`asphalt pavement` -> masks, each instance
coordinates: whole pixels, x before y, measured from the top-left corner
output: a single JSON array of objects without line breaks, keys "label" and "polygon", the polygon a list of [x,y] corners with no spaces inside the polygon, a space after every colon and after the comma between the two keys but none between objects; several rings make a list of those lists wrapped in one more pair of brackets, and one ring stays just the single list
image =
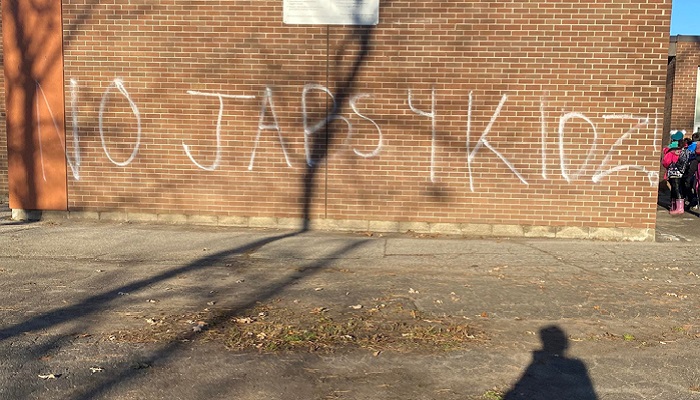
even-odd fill
[{"label": "asphalt pavement", "polygon": [[[382,235],[367,233],[307,232],[157,224],[59,220],[21,223],[0,215],[0,320],[0,399],[418,399],[700,399],[700,344],[698,243],[700,239],[700,220],[696,214],[672,217],[659,206],[656,242],[605,242],[588,240],[463,238],[428,235]],[[261,305],[300,315],[318,310],[353,315],[376,310],[380,316],[385,305],[397,304],[426,320],[459,320],[473,328],[475,340],[457,348],[433,349],[352,345],[325,352],[232,350],[219,340],[201,340],[192,324],[213,327],[223,318],[247,320]],[[181,321],[188,334],[176,340],[127,340],[130,334],[171,316],[199,315],[203,321]],[[216,309],[218,319],[206,319]]]}]

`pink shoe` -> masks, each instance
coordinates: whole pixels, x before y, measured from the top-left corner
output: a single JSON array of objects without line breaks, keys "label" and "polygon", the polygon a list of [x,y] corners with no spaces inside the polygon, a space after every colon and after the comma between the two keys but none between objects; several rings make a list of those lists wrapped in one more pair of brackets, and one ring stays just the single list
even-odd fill
[{"label": "pink shoe", "polygon": [[673,199],[671,205],[671,210],[668,212],[672,215],[679,215],[684,214],[684,209],[685,205],[684,203],[684,199]]}]

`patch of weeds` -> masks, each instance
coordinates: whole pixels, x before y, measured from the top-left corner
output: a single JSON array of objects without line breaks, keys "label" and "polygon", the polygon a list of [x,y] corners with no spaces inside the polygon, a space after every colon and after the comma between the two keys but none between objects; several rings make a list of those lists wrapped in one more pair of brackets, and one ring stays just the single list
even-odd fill
[{"label": "patch of weeds", "polygon": [[293,329],[288,332],[286,336],[284,336],[284,341],[292,344],[300,342],[315,342],[318,338],[317,333],[306,330],[296,331]]},{"label": "patch of weeds", "polygon": [[636,340],[635,336],[629,333],[624,333],[623,336],[622,335],[624,341],[634,341]]},{"label": "patch of weeds", "polygon": [[[245,311],[246,315],[231,316],[219,311],[209,309],[203,312],[183,315],[159,316],[157,325],[144,320],[142,328],[121,331],[109,336],[111,340],[138,342],[161,342],[197,340],[223,343],[229,349],[239,351],[252,350],[266,352],[295,351],[332,351],[345,348],[366,348],[374,351],[391,350],[399,351],[416,350],[448,351],[463,348],[486,339],[484,334],[467,325],[463,318],[444,316],[439,317],[397,306],[387,307],[383,303],[382,307],[364,309],[360,311],[333,311],[322,308],[307,310],[292,309],[273,305],[261,305]],[[206,328],[193,331],[195,322]]]},{"label": "patch of weeds", "polygon": [[487,400],[503,400],[504,393],[498,390],[490,390],[486,392],[485,392],[482,397]]},{"label": "patch of weeds", "polygon": [[284,308],[265,307],[264,311],[254,309],[252,314],[264,315],[264,317],[244,319],[245,323],[240,323],[241,318],[235,318],[209,330],[208,335],[222,338],[227,347],[233,350],[257,349],[263,351],[279,351],[298,350],[319,351],[353,347],[381,350],[389,349],[396,350],[416,349],[449,350],[462,348],[483,338],[483,334],[476,331],[458,318],[443,317],[435,320],[429,319],[423,314],[419,320],[415,312],[395,309],[391,310],[342,313],[332,316],[328,313],[298,312]]},{"label": "patch of weeds", "polygon": [[686,325],[678,326],[674,326],[669,329],[670,330],[661,334],[665,341],[667,338],[668,340],[680,338],[686,338],[695,339],[700,338],[700,331],[694,331],[694,325],[688,324]]}]

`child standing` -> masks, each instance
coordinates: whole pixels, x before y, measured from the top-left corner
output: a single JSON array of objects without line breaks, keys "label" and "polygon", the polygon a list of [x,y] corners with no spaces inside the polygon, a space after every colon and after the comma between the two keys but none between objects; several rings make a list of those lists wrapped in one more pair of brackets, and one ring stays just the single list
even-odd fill
[{"label": "child standing", "polygon": [[[675,215],[683,214],[685,210],[683,191],[683,177],[688,167],[688,151],[682,147],[682,136],[680,140],[673,140],[668,147],[663,149],[664,155],[662,164],[666,169],[666,178],[671,186],[671,201],[670,214]],[[672,134],[672,139],[676,138]]]},{"label": "child standing", "polygon": [[700,197],[698,196],[697,189],[698,184],[697,180],[698,166],[698,158],[697,154],[700,149],[698,146],[698,141],[700,141],[700,132],[694,132],[691,137],[691,142],[687,147],[689,163],[683,179],[684,183],[685,203],[687,205],[692,205],[691,210],[697,211],[700,204]]}]

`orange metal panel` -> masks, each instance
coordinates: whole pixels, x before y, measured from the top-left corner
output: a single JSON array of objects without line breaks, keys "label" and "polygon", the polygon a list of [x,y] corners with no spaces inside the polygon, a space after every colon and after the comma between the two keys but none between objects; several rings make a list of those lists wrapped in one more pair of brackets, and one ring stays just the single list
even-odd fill
[{"label": "orange metal panel", "polygon": [[64,105],[61,0],[2,0],[2,22],[7,119],[8,175],[10,207],[14,209],[37,210],[67,210],[67,176],[65,152],[65,116]]}]

